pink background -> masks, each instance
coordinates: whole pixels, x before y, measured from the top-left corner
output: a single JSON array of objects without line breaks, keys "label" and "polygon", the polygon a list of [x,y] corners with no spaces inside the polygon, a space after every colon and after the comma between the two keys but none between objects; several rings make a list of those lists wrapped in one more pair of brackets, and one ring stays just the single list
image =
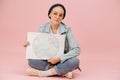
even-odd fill
[{"label": "pink background", "polygon": [[55,77],[43,78],[27,76],[25,72],[28,66],[27,64],[27,60],[25,58],[25,49],[23,46],[23,44],[25,40],[27,32],[32,31],[37,31],[40,25],[45,23],[49,21],[47,14],[49,7],[53,4],[58,2],[64,4],[67,10],[67,14],[65,19],[62,21],[71,26],[73,34],[80,45],[81,49],[81,53],[79,57],[81,61],[81,63],[82,73],[77,70],[74,71],[74,80],[120,80],[120,57],[119,59],[120,53],[120,0],[0,0],[0,80],[18,80],[16,79],[25,80],[49,80],[53,79],[54,80],[66,80],[66,78]]}]

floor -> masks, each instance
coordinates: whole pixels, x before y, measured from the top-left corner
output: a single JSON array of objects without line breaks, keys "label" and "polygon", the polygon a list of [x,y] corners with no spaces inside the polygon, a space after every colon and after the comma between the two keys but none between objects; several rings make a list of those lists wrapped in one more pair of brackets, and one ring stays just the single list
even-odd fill
[{"label": "floor", "polygon": [[[81,52],[81,55],[79,57],[81,62],[80,67],[81,65],[82,72],[79,72],[79,70],[76,70],[72,73],[74,73],[74,79],[72,80],[120,80],[120,60],[119,56],[120,56],[119,52],[105,53],[93,53],[85,52]],[[26,58],[25,57],[25,47],[24,49],[22,45],[15,44],[11,47],[9,44],[7,47],[5,45],[1,44],[0,57],[0,80],[18,80],[16,79],[23,80],[68,80],[68,79],[61,77],[53,76],[55,77],[36,77],[28,76],[26,75],[26,71],[27,67],[28,67]]]},{"label": "floor", "polygon": [[60,77],[37,77],[27,76],[26,74],[26,70],[28,67],[25,52],[26,54],[25,49],[23,46],[23,42],[26,36],[27,31],[28,32],[32,32],[37,31],[39,26],[48,20],[47,13],[47,11],[51,4],[56,3],[56,1],[65,4],[68,13],[64,22],[70,26],[74,35],[75,35],[77,41],[80,43],[81,47],[81,53],[79,57],[80,61],[80,66],[82,70],[82,73],[77,70],[74,71],[74,76],[73,80],[120,80],[120,0],[75,0],[77,1],[69,0],[37,0],[0,0],[0,80],[68,80],[68,79]]}]

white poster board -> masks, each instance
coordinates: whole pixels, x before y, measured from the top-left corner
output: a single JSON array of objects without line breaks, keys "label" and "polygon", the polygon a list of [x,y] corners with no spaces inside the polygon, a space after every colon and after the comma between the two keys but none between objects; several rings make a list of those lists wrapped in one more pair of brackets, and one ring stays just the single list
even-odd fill
[{"label": "white poster board", "polygon": [[28,32],[27,35],[27,40],[29,43],[29,44],[26,49],[26,58],[29,59],[49,59],[50,57],[59,56],[64,54],[64,49],[65,35],[54,35],[45,33],[35,32]]}]

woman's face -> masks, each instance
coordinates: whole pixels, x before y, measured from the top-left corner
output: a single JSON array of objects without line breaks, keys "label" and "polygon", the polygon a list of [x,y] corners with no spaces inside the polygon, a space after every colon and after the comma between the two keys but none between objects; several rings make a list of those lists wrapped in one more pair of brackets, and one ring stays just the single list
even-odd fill
[{"label": "woman's face", "polygon": [[51,17],[50,20],[51,24],[54,25],[59,25],[63,19],[64,13],[64,9],[63,11],[62,7],[58,6],[54,8],[53,8],[49,16]]}]

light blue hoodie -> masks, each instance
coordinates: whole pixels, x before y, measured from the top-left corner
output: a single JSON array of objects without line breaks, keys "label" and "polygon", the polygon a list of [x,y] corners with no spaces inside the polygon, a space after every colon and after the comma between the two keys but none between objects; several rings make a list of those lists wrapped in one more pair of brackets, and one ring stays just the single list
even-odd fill
[{"label": "light blue hoodie", "polygon": [[[60,56],[58,56],[61,60],[61,62],[63,62],[68,59],[74,57],[78,56],[80,52],[80,48],[78,44],[72,34],[70,27],[69,27],[65,24],[64,23],[60,23],[59,28],[59,34],[62,35],[66,35],[65,42],[64,55]],[[40,26],[39,31],[40,32],[45,33],[49,33],[50,34],[51,33],[50,28],[50,23],[49,22],[45,24]]]}]

